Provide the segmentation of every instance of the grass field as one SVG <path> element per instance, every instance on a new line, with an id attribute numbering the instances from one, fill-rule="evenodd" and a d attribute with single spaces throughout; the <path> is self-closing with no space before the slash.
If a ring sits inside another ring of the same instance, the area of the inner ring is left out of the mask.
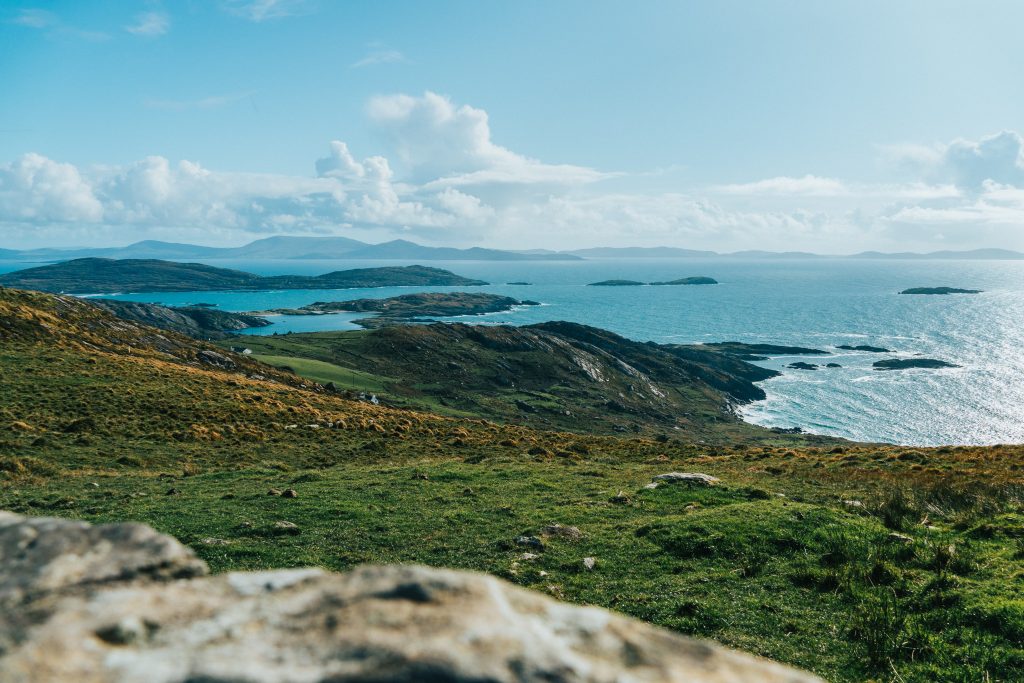
<path id="1" fill-rule="evenodd" d="M 784 434 L 760 443 L 704 443 L 685 434 L 617 437 L 551 431 L 392 409 L 346 398 L 243 357 L 202 361 L 204 345 L 172 336 L 160 336 L 45 298 L 14 299 L 0 292 L 0 508 L 31 515 L 52 515 L 97 521 L 141 520 L 190 544 L 216 571 L 313 565 L 342 570 L 366 562 L 413 562 L 486 571 L 572 602 L 604 606 L 688 634 L 702 636 L 811 670 L 832 681 L 1016 681 L 1024 666 L 1024 446 L 930 449 L 864 444 L 813 444 Z M 666 485 L 645 489 L 653 476 L 670 471 L 701 472 L 721 478 L 716 486 Z M 268 494 L 294 488 L 296 498 Z"/>

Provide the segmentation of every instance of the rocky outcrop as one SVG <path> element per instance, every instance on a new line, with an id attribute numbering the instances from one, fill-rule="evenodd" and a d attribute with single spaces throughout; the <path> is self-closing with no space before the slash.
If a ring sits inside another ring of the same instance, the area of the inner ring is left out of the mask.
<path id="1" fill-rule="evenodd" d="M 911 288 L 901 291 L 900 294 L 919 295 L 939 295 L 962 294 L 975 294 L 982 293 L 982 290 L 978 290 L 958 288 L 942 286 L 943 287 L 921 287 Z"/>
<path id="2" fill-rule="evenodd" d="M 197 577 L 206 570 L 187 548 L 143 526 L 122 524 L 91 527 L 82 523 L 2 514 L 0 521 L 0 666 L 4 683 L 40 683 L 71 681 L 78 683 L 259 683 L 384 682 L 509 683 L 685 681 L 689 683 L 777 682 L 810 683 L 818 678 L 706 642 L 685 638 L 597 608 L 570 606 L 482 574 L 409 566 L 366 566 L 341 575 L 310 568 Z"/>
<path id="3" fill-rule="evenodd" d="M 874 362 L 872 365 L 876 370 L 897 370 L 919 368 L 931 369 L 950 368 L 955 368 L 960 366 L 943 360 L 928 358 L 906 358 L 904 359 L 888 359 Z"/>
<path id="4" fill-rule="evenodd" d="M 147 325 L 201 339 L 219 339 L 227 337 L 231 333 L 244 329 L 271 325 L 269 321 L 257 316 L 218 310 L 209 306 L 181 307 L 170 307 L 156 304 L 108 299 L 87 299 L 89 303 L 105 310 L 122 319 Z"/>
<path id="5" fill-rule="evenodd" d="M 276 309 L 253 312 L 252 315 L 278 314 L 283 315 L 319 315 L 346 312 L 365 312 L 378 313 L 376 317 L 352 321 L 365 328 L 374 328 L 398 324 L 433 322 L 432 318 L 477 315 L 508 311 L 518 306 L 540 306 L 539 302 L 486 293 L 448 292 L 424 292 L 379 299 L 371 298 L 345 301 L 317 302 L 295 309 Z"/>

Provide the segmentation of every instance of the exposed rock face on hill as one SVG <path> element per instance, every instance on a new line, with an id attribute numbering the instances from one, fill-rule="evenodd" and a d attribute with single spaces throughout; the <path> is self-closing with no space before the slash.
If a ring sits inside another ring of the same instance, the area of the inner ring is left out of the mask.
<path id="1" fill-rule="evenodd" d="M 106 310 L 120 318 L 202 339 L 215 339 L 224 338 L 229 333 L 249 328 L 266 326 L 273 324 L 260 316 L 222 311 L 207 307 L 171 307 L 155 304 L 107 299 L 89 299 L 90 303 Z"/>
<path id="2" fill-rule="evenodd" d="M 344 575 L 304 569 L 205 576 L 206 566 L 178 542 L 140 525 L 117 524 L 92 527 L 80 522 L 20 517 L 0 511 L 0 670 L 6 683 L 124 683 L 252 683 L 375 682 L 516 683 L 662 681 L 697 683 L 812 683 L 814 676 L 709 643 L 688 639 L 600 609 L 570 606 L 485 575 L 413 566 L 366 566 Z"/>
<path id="3" fill-rule="evenodd" d="M 564 430 L 611 433 L 631 429 L 680 429 L 692 434 L 715 431 L 724 424 L 741 424 L 730 408 L 736 404 L 764 398 L 764 391 L 754 383 L 779 374 L 706 346 L 663 345 L 633 341 L 605 330 L 569 322 L 550 322 L 521 327 L 442 324 L 385 327 L 367 332 L 316 333 L 246 339 L 246 344 L 258 355 L 303 357 L 380 377 L 389 398 L 430 403 L 496 420 Z"/>

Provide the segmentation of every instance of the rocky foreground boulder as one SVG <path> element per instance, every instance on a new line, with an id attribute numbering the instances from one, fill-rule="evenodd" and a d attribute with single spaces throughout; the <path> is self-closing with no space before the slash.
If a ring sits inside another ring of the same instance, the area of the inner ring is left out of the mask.
<path id="1" fill-rule="evenodd" d="M 140 524 L 91 525 L 75 521 L 22 517 L 0 511 L 0 679 L 5 683 L 72 682 L 185 683 L 340 683 L 345 682 L 520 683 L 680 681 L 690 683 L 778 682 L 801 683 L 819 680 L 807 674 L 705 642 L 685 638 L 600 609 L 567 605 L 483 574 L 410 566 L 365 566 L 343 575 L 312 569 L 206 575 L 208 569 L 187 547 Z"/>

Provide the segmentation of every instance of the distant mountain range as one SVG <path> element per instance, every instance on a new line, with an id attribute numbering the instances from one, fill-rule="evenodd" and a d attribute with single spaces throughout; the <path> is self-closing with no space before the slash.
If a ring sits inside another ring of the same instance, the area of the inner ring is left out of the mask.
<path id="1" fill-rule="evenodd" d="M 379 244 L 371 244 L 344 237 L 294 237 L 282 236 L 261 239 L 239 247 L 212 247 L 148 240 L 121 247 L 69 249 L 36 249 L 23 251 L 0 249 L 0 259 L 39 262 L 61 261 L 80 258 L 149 259 L 181 260 L 206 259 L 320 259 L 449 261 L 460 260 L 517 261 L 580 260 L 579 256 L 558 252 L 524 253 L 475 247 L 467 249 L 423 246 L 406 240 L 396 240 Z"/>
<path id="2" fill-rule="evenodd" d="M 239 247 L 213 247 L 149 240 L 122 247 L 63 249 L 48 248 L 27 250 L 0 249 L 0 260 L 51 262 L 82 258 L 196 260 L 219 259 L 279 259 L 443 261 L 569 261 L 600 258 L 701 258 L 802 259 L 840 258 L 871 259 L 1024 260 L 1024 252 L 993 248 L 964 251 L 907 252 L 889 253 L 870 251 L 845 256 L 823 255 L 797 251 L 775 252 L 755 250 L 726 253 L 670 247 L 601 247 L 562 251 L 553 251 L 544 249 L 502 250 L 474 247 L 470 248 L 434 247 L 421 245 L 405 240 L 395 240 L 378 244 L 372 244 L 341 236 L 319 237 L 276 236 L 258 240 Z"/>

